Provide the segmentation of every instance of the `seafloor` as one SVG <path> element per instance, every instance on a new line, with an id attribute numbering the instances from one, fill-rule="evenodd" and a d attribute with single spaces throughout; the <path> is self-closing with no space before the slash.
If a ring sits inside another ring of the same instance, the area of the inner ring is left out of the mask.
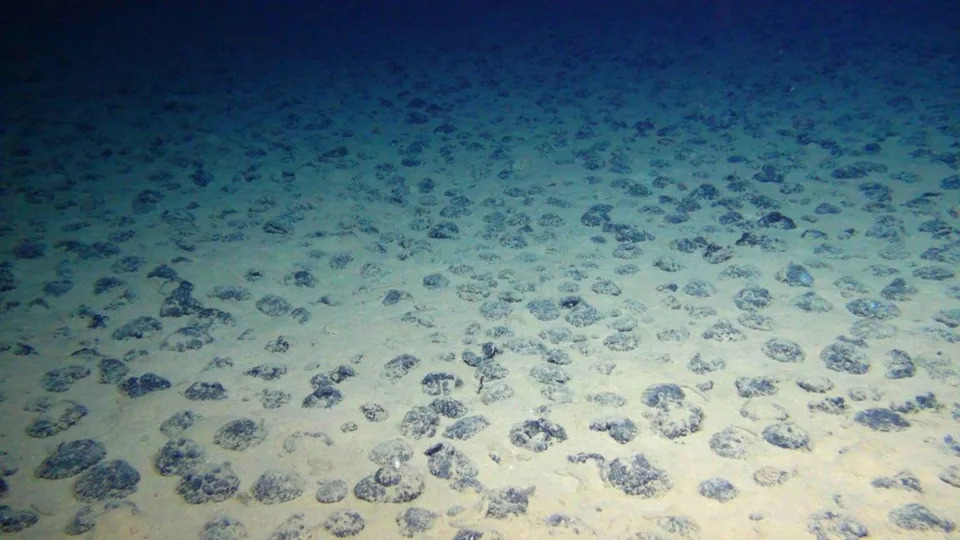
<path id="1" fill-rule="evenodd" d="M 818 538 L 960 538 L 960 333 L 960 123 L 957 50 L 915 29 L 895 33 L 843 30 L 781 36 L 762 19 L 677 32 L 585 19 L 582 27 L 496 16 L 494 37 L 473 27 L 392 36 L 374 29 L 309 33 L 304 25 L 279 41 L 251 32 L 244 47 L 218 49 L 201 27 L 161 52 L 151 49 L 5 66 L 0 276 L 0 526 L 9 538 L 401 538 Z"/>

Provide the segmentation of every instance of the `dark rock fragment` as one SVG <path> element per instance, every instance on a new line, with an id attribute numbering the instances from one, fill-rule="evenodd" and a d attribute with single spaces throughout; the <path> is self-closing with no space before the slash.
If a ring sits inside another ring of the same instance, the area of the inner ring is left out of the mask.
<path id="1" fill-rule="evenodd" d="M 170 388 L 171 384 L 169 380 L 152 373 L 147 373 L 137 377 L 132 377 L 127 379 L 118 387 L 121 393 L 129 397 L 134 398 L 142 397 L 150 393 L 163 390 Z"/>
<path id="2" fill-rule="evenodd" d="M 796 424 L 788 422 L 784 422 L 767 426 L 763 431 L 762 435 L 765 441 L 774 446 L 786 449 L 795 450 L 801 449 L 810 450 L 810 439 L 808 434 Z"/>
<path id="3" fill-rule="evenodd" d="M 462 440 L 468 440 L 490 425 L 490 421 L 485 417 L 480 415 L 463 418 L 452 424 L 443 431 L 443 436 L 448 438 Z"/>
<path id="4" fill-rule="evenodd" d="M 435 477 L 448 480 L 458 480 L 476 477 L 479 472 L 478 468 L 467 455 L 449 443 L 439 443 L 430 447 L 424 452 L 428 457 L 428 470 Z"/>
<path id="5" fill-rule="evenodd" d="M 390 466 L 380 467 L 376 473 L 361 480 L 354 488 L 354 494 L 358 499 L 369 502 L 398 503 L 404 503 L 412 501 L 422 494 L 424 487 L 424 481 L 416 470 L 406 465 L 401 465 L 397 467 Z"/>
<path id="6" fill-rule="evenodd" d="M 672 483 L 664 470 L 655 467 L 641 454 L 635 454 L 629 458 L 617 458 L 607 464 L 601 465 L 602 475 L 605 481 L 627 494 L 647 498 L 654 498 L 662 496 L 672 488 Z"/>
<path id="7" fill-rule="evenodd" d="M 226 399 L 227 392 L 223 385 L 218 382 L 195 382 L 183 391 L 183 396 L 192 401 L 213 401 Z"/>
<path id="8" fill-rule="evenodd" d="M 804 266 L 791 263 L 787 267 L 776 274 L 776 279 L 792 287 L 811 287 L 814 282 L 814 278 Z"/>
<path id="9" fill-rule="evenodd" d="M 162 323 L 157 319 L 147 316 L 140 316 L 116 329 L 112 334 L 113 339 L 120 341 L 131 339 L 141 339 L 151 337 L 163 329 Z"/>
<path id="10" fill-rule="evenodd" d="M 44 459 L 34 472 L 35 477 L 45 479 L 60 479 L 72 477 L 89 468 L 102 460 L 106 455 L 106 449 L 102 443 L 89 439 L 79 439 L 81 440 L 68 441 L 60 443 L 56 450 Z"/>
<path id="11" fill-rule="evenodd" d="M 888 517 L 891 523 L 903 529 L 911 531 L 926 531 L 937 530 L 946 533 L 954 531 L 956 527 L 955 523 L 945 518 L 938 516 L 925 506 L 918 503 L 908 503 L 889 512 Z"/>
<path id="12" fill-rule="evenodd" d="M 325 520 L 323 525 L 325 530 L 335 537 L 340 538 L 352 537 L 358 535 L 365 527 L 365 521 L 359 513 L 351 510 L 342 509 L 334 512 Z"/>
<path id="13" fill-rule="evenodd" d="M 341 480 L 322 480 L 317 483 L 318 487 L 315 497 L 317 501 L 323 504 L 331 504 L 339 502 L 347 496 L 348 491 L 348 487 L 347 483 Z"/>
<path id="14" fill-rule="evenodd" d="M 37 513 L 31 510 L 17 510 L 10 506 L 6 505 L 0 505 L 0 532 L 5 533 L 15 533 L 26 529 L 36 524 L 39 520 Z"/>
<path id="15" fill-rule="evenodd" d="M 635 438 L 638 433 L 638 429 L 635 423 L 627 417 L 606 417 L 591 421 L 589 428 L 594 431 L 606 432 L 617 442 L 621 444 L 625 444 Z"/>
<path id="16" fill-rule="evenodd" d="M 258 378 L 264 381 L 272 381 L 278 379 L 287 373 L 287 367 L 280 365 L 276 365 L 260 364 L 244 372 L 245 375 Z"/>
<path id="17" fill-rule="evenodd" d="M 665 407 L 669 402 L 677 403 L 682 402 L 685 398 L 685 392 L 677 385 L 669 383 L 653 385 L 644 390 L 641 400 L 646 405 L 650 407 Z"/>
<path id="18" fill-rule="evenodd" d="M 858 423 L 875 431 L 888 432 L 893 432 L 902 431 L 910 427 L 911 423 L 900 414 L 890 409 L 884 408 L 872 408 L 857 412 L 853 419 Z"/>
<path id="19" fill-rule="evenodd" d="M 434 525 L 439 515 L 425 508 L 412 507 L 405 510 L 397 516 L 396 521 L 401 535 L 407 538 L 412 538 L 417 535 L 422 534 L 430 530 Z"/>
<path id="20" fill-rule="evenodd" d="M 719 456 L 732 459 L 740 459 L 744 458 L 754 442 L 753 438 L 749 436 L 747 432 L 730 427 L 727 427 L 711 436 L 709 440 L 709 447 Z"/>
<path id="21" fill-rule="evenodd" d="M 841 341 L 838 341 L 824 348 L 820 355 L 821 360 L 823 360 L 827 368 L 834 371 L 843 372 L 854 374 L 864 374 L 869 370 L 870 364 L 866 354 L 853 344 Z"/>
<path id="22" fill-rule="evenodd" d="M 703 410 L 699 407 L 680 402 L 667 401 L 663 406 L 658 407 L 658 411 L 651 424 L 654 429 L 666 438 L 673 439 L 687 436 L 700 430 L 704 419 Z"/>
<path id="23" fill-rule="evenodd" d="M 791 230 L 796 228 L 796 225 L 793 219 L 775 210 L 764 215 L 757 220 L 757 226 L 764 228 L 774 228 L 784 230 Z"/>
<path id="24" fill-rule="evenodd" d="M 103 358 L 98 362 L 99 382 L 107 384 L 120 384 L 124 379 L 130 370 L 129 366 L 123 361 L 113 358 Z"/>
<path id="25" fill-rule="evenodd" d="M 262 313 L 270 317 L 279 317 L 284 316 L 290 313 L 293 307 L 286 299 L 276 295 L 269 294 L 262 297 L 256 304 L 257 309 Z"/>
<path id="26" fill-rule="evenodd" d="M 189 410 L 183 410 L 172 415 L 161 423 L 160 428 L 161 433 L 171 438 L 177 437 L 192 426 L 199 417 L 197 414 Z"/>
<path id="27" fill-rule="evenodd" d="M 401 354 L 386 363 L 384 369 L 383 376 L 392 382 L 397 382 L 404 376 L 419 365 L 420 361 L 419 359 L 409 354 Z"/>
<path id="28" fill-rule="evenodd" d="M 140 479 L 140 474 L 126 460 L 114 460 L 99 463 L 85 470 L 77 479 L 74 484 L 73 491 L 76 498 L 82 502 L 91 502 L 122 498 L 135 492 Z"/>
<path id="29" fill-rule="evenodd" d="M 196 504 L 223 502 L 236 494 L 239 488 L 240 480 L 227 461 L 221 464 L 213 464 L 207 463 L 196 466 L 183 474 L 177 488 L 177 492 L 187 503 Z"/>
<path id="30" fill-rule="evenodd" d="M 487 494 L 487 506 L 486 517 L 497 519 L 506 519 L 513 516 L 525 515 L 529 504 L 529 496 L 533 493 L 533 488 L 525 489 L 521 489 L 513 487 L 508 487 Z"/>
<path id="31" fill-rule="evenodd" d="M 555 443 L 564 441 L 568 438 L 565 429 L 561 426 L 544 418 L 532 420 L 527 420 L 512 427 L 510 433 L 510 442 L 516 446 L 538 453 L 544 451 Z"/>
<path id="32" fill-rule="evenodd" d="M 88 414 L 88 408 L 77 402 L 70 400 L 63 400 L 44 408 L 42 413 L 27 425 L 26 430 L 27 435 L 37 438 L 44 438 L 52 436 L 64 431 L 74 425 L 82 418 Z"/>
<path id="33" fill-rule="evenodd" d="M 770 377 L 760 376 L 762 377 L 740 377 L 735 380 L 735 385 L 739 396 L 745 398 L 751 398 L 763 396 L 772 396 L 778 393 L 777 381 Z"/>
<path id="34" fill-rule="evenodd" d="M 419 439 L 432 437 L 436 434 L 436 430 L 439 425 L 439 416 L 433 409 L 423 406 L 417 406 L 410 410 L 405 416 L 400 426 L 401 432 L 405 436 L 415 439 Z"/>
<path id="35" fill-rule="evenodd" d="M 831 539 L 854 540 L 860 538 L 865 538 L 869 536 L 868 529 L 858 521 L 851 517 L 828 510 L 829 511 L 820 512 L 812 515 L 808 521 L 807 530 L 818 539 Z"/>
<path id="36" fill-rule="evenodd" d="M 52 392 L 66 392 L 74 382 L 90 375 L 90 369 L 84 366 L 76 365 L 72 365 L 53 369 L 44 374 L 41 380 L 41 387 L 45 390 Z"/>
<path id="37" fill-rule="evenodd" d="M 238 520 L 229 516 L 224 515 L 220 515 L 205 523 L 199 534 L 199 540 L 245 540 L 249 537 L 245 526 Z M 293 537 L 288 540 L 294 540 Z"/>
<path id="38" fill-rule="evenodd" d="M 771 338 L 764 343 L 762 350 L 766 356 L 779 362 L 789 363 L 802 362 L 805 358 L 805 354 L 800 345 L 793 341 L 780 338 Z"/>
<path id="39" fill-rule="evenodd" d="M 748 287 L 739 291 L 733 300 L 739 309 L 746 311 L 754 311 L 768 307 L 772 302 L 772 297 L 768 289 L 758 287 Z"/>
<path id="40" fill-rule="evenodd" d="M 162 447 L 154 458 L 154 464 L 157 471 L 163 476 L 182 475 L 205 461 L 206 454 L 204 448 L 194 440 L 186 438 L 177 438 L 169 441 Z"/>
<path id="41" fill-rule="evenodd" d="M 266 504 L 276 504 L 291 501 L 302 495 L 305 485 L 304 481 L 297 473 L 283 471 L 271 470 L 263 473 L 254 483 L 251 488 L 252 494 L 257 501 Z"/>
<path id="42" fill-rule="evenodd" d="M 873 299 L 862 298 L 851 301 L 846 304 L 847 309 L 856 316 L 876 320 L 886 320 L 898 317 L 901 314 L 899 308 L 891 302 Z"/>
<path id="43" fill-rule="evenodd" d="M 242 451 L 258 445 L 263 442 L 267 433 L 262 423 L 258 423 L 251 419 L 243 418 L 228 422 L 218 429 L 214 437 L 214 443 L 223 448 L 236 451 Z"/>
<path id="44" fill-rule="evenodd" d="M 389 417 L 389 413 L 382 405 L 375 403 L 369 403 L 367 404 L 361 405 L 360 409 L 365 418 L 370 422 L 381 422 L 387 420 Z"/>
<path id="45" fill-rule="evenodd" d="M 892 477 L 881 477 L 875 478 L 871 481 L 871 485 L 876 488 L 885 489 L 898 489 L 922 494 L 923 490 L 921 486 L 920 481 L 915 475 L 906 471 L 903 471 Z"/>
<path id="46" fill-rule="evenodd" d="M 428 406 L 437 413 L 448 418 L 462 418 L 467 412 L 467 408 L 465 404 L 459 400 L 448 396 L 444 396 L 434 399 Z"/>
<path id="47" fill-rule="evenodd" d="M 698 491 L 701 496 L 723 503 L 734 499 L 739 495 L 739 491 L 732 483 L 725 479 L 717 477 L 705 480 L 699 483 L 698 487 Z"/>
<path id="48" fill-rule="evenodd" d="M 302 408 L 330 408 L 339 403 L 343 398 L 342 393 L 331 385 L 328 384 L 319 386 L 302 401 Z"/>

